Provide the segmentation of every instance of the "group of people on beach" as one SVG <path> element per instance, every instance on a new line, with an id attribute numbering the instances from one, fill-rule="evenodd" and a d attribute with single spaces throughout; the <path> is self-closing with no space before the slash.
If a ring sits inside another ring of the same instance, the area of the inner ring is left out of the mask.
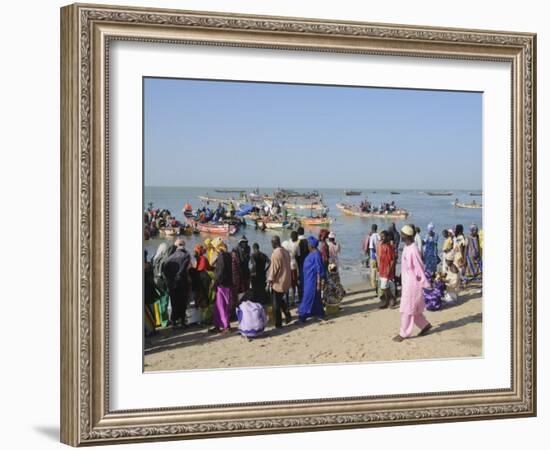
<path id="1" fill-rule="evenodd" d="M 432 223 L 427 226 L 427 234 L 422 238 L 420 228 L 412 224 L 404 225 L 399 233 L 394 222 L 388 230 L 379 231 L 376 224 L 372 225 L 371 231 L 365 238 L 363 246 L 370 268 L 370 280 L 372 288 L 379 288 L 381 302 L 380 309 L 397 308 L 397 284 L 401 285 L 400 313 L 401 317 L 400 333 L 393 338 L 397 343 L 411 336 L 415 325 L 421 329 L 419 335 L 425 335 L 432 327 L 423 314 L 425 309 L 436 310 L 441 309 L 443 302 L 454 303 L 458 302 L 458 294 L 462 286 L 468 282 L 482 279 L 482 235 L 476 225 L 471 225 L 469 236 L 465 237 L 463 225 L 459 224 L 452 229 L 442 231 L 444 239 L 442 253 L 438 252 L 438 236 Z M 396 275 L 396 266 L 398 261 L 400 240 L 404 243 L 401 258 L 401 274 L 399 279 Z"/>
<path id="2" fill-rule="evenodd" d="M 270 258 L 262 251 L 256 242 L 250 247 L 244 234 L 231 251 L 222 238 L 207 239 L 194 247 L 192 254 L 186 250 L 184 238 L 177 238 L 173 244 L 161 243 L 150 262 L 145 255 L 145 287 L 146 309 L 164 295 L 165 310 L 171 309 L 170 316 L 166 321 L 176 327 L 185 327 L 187 307 L 191 299 L 213 325 L 209 332 L 225 334 L 229 332 L 231 320 L 238 320 L 240 333 L 249 339 L 263 334 L 268 321 L 265 306 L 269 304 L 275 328 L 291 322 L 291 308 L 295 305 L 299 321 L 303 323 L 310 317 L 324 319 L 326 306 L 338 306 L 345 294 L 339 275 L 341 246 L 332 231 L 322 228 L 317 236 L 305 236 L 304 229 L 300 227 L 283 243 L 277 234 L 271 238 L 272 253 Z M 465 237 L 463 225 L 441 231 L 444 239 L 440 253 L 435 228 L 430 222 L 423 237 L 419 228 L 412 224 L 405 225 L 399 230 L 393 222 L 388 229 L 379 232 L 376 224 L 372 225 L 370 233 L 364 239 L 363 246 L 370 272 L 371 287 L 377 290 L 381 309 L 400 307 L 401 322 L 399 334 L 393 338 L 399 342 L 412 335 L 415 323 L 420 329 L 420 335 L 426 334 L 431 327 L 423 313 L 425 309 L 438 310 L 445 304 L 457 302 L 460 289 L 467 283 L 482 278 L 482 234 L 476 225 L 471 225 L 469 235 Z M 398 277 L 396 271 L 399 261 L 401 269 Z"/>
<path id="3" fill-rule="evenodd" d="M 230 329 L 230 321 L 235 318 L 239 321 L 239 330 L 244 337 L 255 337 L 262 333 L 268 321 L 263 305 L 270 303 L 275 327 L 283 327 L 283 315 L 287 325 L 291 320 L 290 308 L 296 305 L 299 322 L 305 322 L 309 317 L 324 318 L 324 304 L 338 304 L 346 293 L 340 282 L 338 271 L 338 259 L 341 249 L 334 233 L 325 229 L 321 230 L 318 237 L 306 237 L 302 227 L 291 232 L 290 239 L 282 242 L 277 234 L 271 238 L 272 251 L 271 258 L 261 251 L 258 244 L 254 243 L 251 249 L 245 236 L 241 237 L 236 247 L 230 250 L 222 238 L 207 239 L 201 244 L 196 245 L 192 255 L 186 250 L 184 238 L 177 238 L 172 246 L 162 242 L 150 262 L 145 255 L 145 285 L 146 306 L 154 303 L 166 291 L 171 311 L 169 321 L 175 327 L 185 327 L 187 306 L 192 297 L 198 309 L 205 311 L 211 308 L 212 332 L 226 334 Z"/>

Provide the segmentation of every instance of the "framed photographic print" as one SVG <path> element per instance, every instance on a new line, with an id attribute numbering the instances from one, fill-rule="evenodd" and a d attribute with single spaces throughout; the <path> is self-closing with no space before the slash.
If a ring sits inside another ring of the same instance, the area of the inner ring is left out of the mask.
<path id="1" fill-rule="evenodd" d="M 534 416 L 536 412 L 536 272 L 535 149 L 536 35 L 528 33 L 458 29 L 76 4 L 61 9 L 62 326 L 61 335 L 61 441 L 74 446 L 84 445 Z"/>

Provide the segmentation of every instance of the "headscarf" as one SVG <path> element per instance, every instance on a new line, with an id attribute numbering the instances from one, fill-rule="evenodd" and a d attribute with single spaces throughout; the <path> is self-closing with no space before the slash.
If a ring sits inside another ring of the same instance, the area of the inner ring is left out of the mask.
<path id="1" fill-rule="evenodd" d="M 308 242 L 312 247 L 317 248 L 319 241 L 314 236 L 310 236 L 307 238 Z"/>
<path id="2" fill-rule="evenodd" d="M 435 228 L 433 223 L 431 221 L 427 226 L 427 230 L 430 232 L 434 231 Z"/>
<path id="3" fill-rule="evenodd" d="M 478 228 L 476 224 L 472 224 L 470 227 L 470 231 L 471 233 L 476 232 L 478 232 Z"/>
<path id="4" fill-rule="evenodd" d="M 208 238 L 204 240 L 204 246 L 207 250 L 213 248 L 212 245 L 212 240 L 209 238 Z"/>
<path id="5" fill-rule="evenodd" d="M 196 244 L 194 248 L 194 253 L 198 254 L 199 255 L 203 255 L 206 251 L 206 249 L 200 244 Z"/>
<path id="6" fill-rule="evenodd" d="M 164 242 L 162 242 L 157 249 L 156 253 L 155 254 L 152 259 L 153 263 L 163 257 L 168 251 L 170 247 L 169 247 L 168 243 Z"/>
<path id="7" fill-rule="evenodd" d="M 323 241 L 324 240 L 327 238 L 329 234 L 329 230 L 327 229 L 321 229 L 319 233 L 319 240 Z"/>
<path id="8" fill-rule="evenodd" d="M 227 246 L 219 236 L 212 241 L 212 245 L 216 251 L 221 252 L 226 252 L 227 250 Z"/>

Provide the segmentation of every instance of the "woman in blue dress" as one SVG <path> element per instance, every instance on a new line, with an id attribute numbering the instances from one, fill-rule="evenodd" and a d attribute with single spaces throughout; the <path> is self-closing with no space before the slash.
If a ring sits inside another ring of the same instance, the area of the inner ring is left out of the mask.
<path id="1" fill-rule="evenodd" d="M 303 269 L 303 278 L 304 282 L 303 297 L 298 310 L 300 322 L 305 322 L 308 317 L 312 317 L 323 318 L 325 313 L 321 299 L 322 281 L 326 279 L 326 272 L 321 255 L 317 248 L 319 241 L 311 235 L 308 240 L 309 253 L 304 262 Z"/>
<path id="2" fill-rule="evenodd" d="M 430 274 L 434 274 L 437 270 L 437 267 L 440 261 L 438 254 L 438 235 L 434 231 L 434 227 L 433 223 L 429 223 L 427 227 L 428 231 L 427 235 L 423 242 L 423 259 L 425 268 Z"/>

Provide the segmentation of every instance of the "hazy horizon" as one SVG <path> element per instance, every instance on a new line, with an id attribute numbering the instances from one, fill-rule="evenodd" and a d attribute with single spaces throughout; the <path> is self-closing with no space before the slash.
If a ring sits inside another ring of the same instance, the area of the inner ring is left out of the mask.
<path id="1" fill-rule="evenodd" d="M 235 188 L 267 186 L 277 186 L 295 189 L 351 189 L 482 190 L 482 94 L 475 92 L 458 92 L 387 88 L 352 87 L 199 80 L 144 78 L 144 183 L 148 186 L 174 186 Z M 373 184 L 376 188 L 363 188 Z"/>

